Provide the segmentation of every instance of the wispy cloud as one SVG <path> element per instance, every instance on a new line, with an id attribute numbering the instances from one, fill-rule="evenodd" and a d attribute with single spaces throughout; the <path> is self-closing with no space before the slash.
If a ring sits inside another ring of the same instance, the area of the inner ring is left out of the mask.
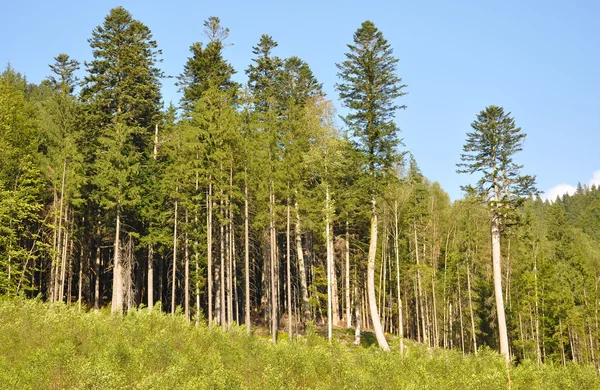
<path id="1" fill-rule="evenodd" d="M 575 193 L 576 187 L 572 185 L 563 183 L 555 186 L 546 191 L 543 195 L 543 199 L 551 200 L 549 201 L 553 202 L 558 196 L 562 196 L 567 193 L 571 195 Z M 600 170 L 593 172 L 591 179 L 586 184 L 591 187 L 593 185 L 600 186 Z"/>

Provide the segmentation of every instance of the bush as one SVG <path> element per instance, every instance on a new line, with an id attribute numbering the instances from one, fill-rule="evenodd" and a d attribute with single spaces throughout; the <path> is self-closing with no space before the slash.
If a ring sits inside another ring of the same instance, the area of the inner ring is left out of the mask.
<path id="1" fill-rule="evenodd" d="M 0 389 L 19 389 L 87 388 L 94 389 L 360 389 L 506 389 L 508 381 L 506 365 L 498 353 L 483 348 L 478 356 L 463 356 L 456 351 L 432 350 L 413 344 L 402 357 L 397 349 L 386 354 L 375 347 L 365 348 L 334 342 L 332 346 L 313 332 L 294 344 L 286 340 L 275 345 L 257 336 L 247 335 L 244 328 L 236 327 L 226 332 L 218 328 L 191 325 L 181 315 L 172 317 L 156 310 L 150 312 L 146 309 L 131 311 L 125 317 L 113 316 L 107 311 L 79 313 L 74 308 L 59 304 L 50 306 L 37 300 L 1 299 L 0 307 Z M 513 389 L 600 389 L 600 381 L 594 367 L 571 365 L 566 367 L 551 365 L 538 366 L 527 360 L 509 370 Z"/>

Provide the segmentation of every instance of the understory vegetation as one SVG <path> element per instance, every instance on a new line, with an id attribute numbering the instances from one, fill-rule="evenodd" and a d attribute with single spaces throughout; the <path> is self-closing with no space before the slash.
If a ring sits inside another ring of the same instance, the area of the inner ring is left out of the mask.
<path id="1" fill-rule="evenodd" d="M 108 310 L 84 312 L 60 303 L 51 306 L 38 300 L 16 298 L 0 300 L 0 388 L 7 389 L 95 388 L 102 389 L 128 388 L 133 389 L 311 389 L 507 389 L 509 373 L 512 389 L 600 389 L 600 380 L 593 366 L 573 364 L 561 365 L 545 364 L 539 367 L 532 361 L 513 362 L 508 371 L 501 355 L 485 347 L 477 356 L 464 356 L 456 351 L 426 348 L 419 344 L 408 344 L 403 357 L 400 353 L 397 339 L 391 339 L 392 352 L 384 352 L 376 347 L 357 347 L 335 339 L 331 345 L 322 337 L 311 331 L 291 343 L 284 341 L 274 344 L 259 335 L 247 334 L 244 327 L 233 326 L 225 332 L 220 327 L 210 328 L 201 322 L 198 326 L 190 325 L 182 314 L 171 315 L 145 309 L 131 310 L 125 317 L 110 315 Z"/>

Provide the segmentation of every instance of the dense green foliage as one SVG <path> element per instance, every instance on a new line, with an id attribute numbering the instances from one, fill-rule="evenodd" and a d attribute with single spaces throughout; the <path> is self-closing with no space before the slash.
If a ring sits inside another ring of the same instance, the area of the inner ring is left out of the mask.
<path id="1" fill-rule="evenodd" d="M 124 317 L 114 317 L 105 311 L 82 313 L 62 305 L 51 307 L 36 300 L 0 300 L 0 324 L 3 330 L 0 334 L 0 389 L 90 388 L 115 389 L 129 388 L 142 389 L 323 389 L 506 389 L 508 380 L 504 362 L 496 353 L 484 348 L 479 357 L 464 357 L 455 351 L 427 350 L 417 345 L 412 346 L 404 357 L 397 353 L 381 353 L 378 349 L 356 347 L 337 341 L 331 345 L 313 333 L 293 344 L 282 342 L 274 345 L 261 337 L 247 334 L 242 328 L 234 327 L 227 332 L 202 325 L 190 326 L 183 316 L 166 316 L 158 311 L 132 310 Z M 528 361 L 509 370 L 512 389 L 600 389 L 600 380 L 593 367 L 570 364 L 566 367 L 558 365 L 537 366 Z"/>

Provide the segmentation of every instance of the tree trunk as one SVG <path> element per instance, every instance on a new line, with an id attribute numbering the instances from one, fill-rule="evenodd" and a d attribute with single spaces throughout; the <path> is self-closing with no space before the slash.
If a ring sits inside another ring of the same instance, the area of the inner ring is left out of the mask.
<path id="1" fill-rule="evenodd" d="M 400 340 L 400 351 L 402 355 L 404 352 L 404 340 L 403 317 L 403 308 L 401 296 L 400 271 L 399 239 L 398 214 L 398 205 L 396 200 L 394 206 L 394 246 L 396 265 L 397 288 L 398 302 L 398 336 Z"/>
<path id="2" fill-rule="evenodd" d="M 186 228 L 185 235 L 185 246 L 184 250 L 185 272 L 184 289 L 185 287 L 184 297 L 185 301 L 184 306 L 184 311 L 186 319 L 189 321 L 191 320 L 190 311 L 190 270 L 189 253 L 188 228 L 189 224 L 188 217 L 188 211 L 186 207 L 185 214 L 185 224 Z"/>
<path id="3" fill-rule="evenodd" d="M 247 171 L 245 169 L 244 194 L 244 260 L 245 282 L 245 321 L 247 334 L 250 334 L 251 330 L 250 303 L 250 282 L 249 249 L 249 207 L 247 175 Z"/>
<path id="4" fill-rule="evenodd" d="M 345 294 L 346 314 L 346 318 L 347 328 L 350 329 L 352 321 L 351 311 L 350 290 L 350 257 L 349 226 L 349 222 L 346 221 L 345 247 Z"/>
<path id="5" fill-rule="evenodd" d="M 308 323 L 311 319 L 311 316 L 306 275 L 305 262 L 303 253 L 301 233 L 301 227 L 300 220 L 299 207 L 296 199 L 295 204 L 296 218 L 295 233 L 297 256 L 300 277 L 300 281 L 302 301 L 303 312 L 304 316 L 304 321 Z"/>
<path id="6" fill-rule="evenodd" d="M 287 292 L 288 326 L 289 340 L 291 343 L 293 334 L 292 331 L 292 301 L 291 296 L 292 292 L 291 275 L 291 262 L 290 233 L 291 235 L 290 228 L 291 223 L 290 218 L 290 199 L 288 195 L 287 202 L 286 241 L 286 256 L 287 262 L 286 266 L 287 278 Z M 289 192 L 289 185 L 288 190 Z"/>
<path id="7" fill-rule="evenodd" d="M 271 178 L 270 187 L 270 203 L 269 212 L 270 216 L 269 221 L 270 245 L 270 264 L 271 310 L 271 322 L 272 342 L 277 343 L 278 321 L 278 306 L 277 291 L 276 268 L 277 255 L 276 250 L 275 212 L 275 198 L 272 179 Z"/>
<path id="8" fill-rule="evenodd" d="M 493 271 L 494 290 L 495 294 L 496 308 L 498 320 L 499 337 L 500 345 L 500 352 L 504 357 L 506 361 L 510 360 L 508 345 L 508 339 L 503 296 L 501 281 L 502 277 L 501 272 L 501 259 L 500 234 L 498 216 L 494 215 L 492 217 L 492 229 L 491 227 L 492 243 Z"/>
<path id="9" fill-rule="evenodd" d="M 207 262 L 208 284 L 207 288 L 208 292 L 208 322 L 210 328 L 213 324 L 213 286 L 212 243 L 212 178 L 213 177 L 209 176 L 209 184 L 207 196 Z"/>
<path id="10" fill-rule="evenodd" d="M 177 259 L 177 246 L 178 224 L 178 201 L 176 198 L 174 205 L 174 219 L 173 242 L 173 249 L 172 272 L 172 278 L 171 301 L 171 314 L 174 315 L 175 313 L 175 307 L 176 285 L 176 281 Z M 175 191 L 178 192 L 178 187 Z"/>
<path id="11" fill-rule="evenodd" d="M 374 331 L 379 345 L 383 350 L 388 351 L 390 349 L 382 329 L 376 302 L 375 287 L 375 264 L 377 244 L 377 222 L 376 201 L 374 195 L 372 198 L 372 211 L 370 233 L 370 240 L 368 256 L 368 268 L 367 283 L 370 313 Z"/>
<path id="12" fill-rule="evenodd" d="M 326 203 L 325 207 L 326 219 L 325 233 L 326 239 L 327 268 L 327 313 L 328 319 L 327 323 L 328 327 L 328 340 L 331 345 L 332 339 L 332 285 L 331 287 L 332 279 L 332 250 L 330 232 L 330 201 L 329 186 L 326 189 Z"/>
<path id="13" fill-rule="evenodd" d="M 461 333 L 460 334 L 461 345 L 463 356 L 465 353 L 464 330 L 463 317 L 462 306 L 463 308 L 461 290 L 460 275 L 460 271 L 459 264 L 457 264 L 457 279 L 458 295 L 458 299 L 460 326 Z"/>
<path id="14" fill-rule="evenodd" d="M 360 345 L 361 335 L 361 294 L 357 285 L 356 285 L 354 289 L 355 301 L 355 320 L 356 324 L 355 331 L 355 338 L 354 345 Z M 358 280 L 355 278 L 357 281 L 356 283 L 358 284 Z"/>
<path id="15" fill-rule="evenodd" d="M 423 300 L 422 286 L 420 272 L 419 248 L 418 241 L 416 222 L 413 222 L 414 237 L 415 243 L 415 253 L 417 268 L 417 288 L 418 296 L 417 301 L 419 306 L 421 319 L 420 317 L 423 339 L 423 343 L 428 343 L 428 337 L 425 316 L 425 310 Z"/>
<path id="16" fill-rule="evenodd" d="M 65 207 L 65 230 L 63 234 L 62 257 L 60 270 L 59 283 L 59 295 L 57 300 L 62 301 L 65 299 L 66 302 L 64 291 L 66 274 L 67 261 L 67 257 L 69 240 L 68 217 L 68 207 Z"/>
<path id="17" fill-rule="evenodd" d="M 99 311 L 100 291 L 100 276 L 101 250 L 99 238 L 98 239 L 96 250 L 96 256 L 94 265 L 95 271 L 94 295 L 94 309 Z M 97 229 L 97 237 L 99 237 L 99 227 Z"/>
<path id="18" fill-rule="evenodd" d="M 467 260 L 466 268 L 467 272 L 467 282 L 468 292 L 469 304 L 471 324 L 471 330 L 473 345 L 474 353 L 476 356 L 478 352 L 477 347 L 477 341 L 475 329 L 475 325 L 473 305 L 471 288 L 469 264 Z"/>
<path id="19" fill-rule="evenodd" d="M 111 309 L 112 313 L 117 313 L 122 314 L 123 308 L 123 288 L 121 264 L 120 230 L 120 205 L 117 203 L 116 218 L 116 228 L 114 246 L 114 254 L 113 277 L 113 284 L 112 307 Z"/>
<path id="20" fill-rule="evenodd" d="M 148 287 L 147 294 L 148 310 L 151 311 L 153 310 L 154 302 L 153 295 L 154 297 L 154 282 L 153 284 L 154 278 L 154 247 L 151 243 L 148 246 L 148 268 L 147 283 Z"/>
<path id="21" fill-rule="evenodd" d="M 60 205 L 59 214 L 58 237 L 58 249 L 56 259 L 56 267 L 54 275 L 55 276 L 54 285 L 54 294 L 53 301 L 62 300 L 62 294 L 59 292 L 60 288 L 60 277 L 58 261 L 60 259 L 62 259 L 62 254 L 64 250 L 64 245 L 61 244 L 62 230 L 63 212 L 64 198 L 66 175 L 66 167 L 67 163 L 65 158 L 63 165 L 62 182 L 61 186 Z"/>
<path id="22" fill-rule="evenodd" d="M 153 310 L 154 302 L 154 253 L 154 248 L 153 244 L 149 244 L 148 249 L 148 271 L 147 280 L 148 310 L 151 311 Z M 157 158 L 158 138 L 158 130 L 159 132 L 158 124 L 155 124 L 154 142 L 152 155 L 154 160 L 158 159 Z"/>
<path id="23" fill-rule="evenodd" d="M 83 277 L 83 246 L 82 244 L 80 248 L 79 265 L 78 286 L 78 312 L 81 312 L 82 302 Z"/>

